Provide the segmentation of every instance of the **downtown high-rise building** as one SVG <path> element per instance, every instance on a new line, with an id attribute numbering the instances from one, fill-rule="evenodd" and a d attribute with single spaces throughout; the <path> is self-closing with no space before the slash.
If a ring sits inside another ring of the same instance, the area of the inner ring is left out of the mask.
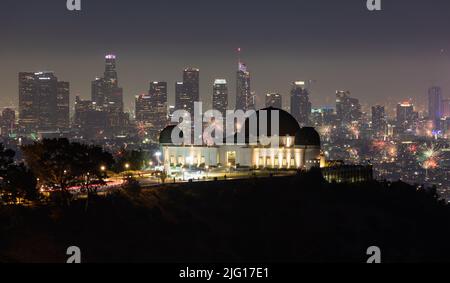
<path id="1" fill-rule="evenodd" d="M 224 79 L 217 79 L 214 81 L 213 90 L 213 109 L 219 111 L 222 115 L 222 117 L 226 118 L 226 113 L 228 109 L 228 85 L 226 80 Z"/>
<path id="2" fill-rule="evenodd" d="M 255 95 L 251 91 L 251 77 L 246 64 L 245 64 L 239 60 L 239 64 L 237 73 L 236 96 L 236 110 L 242 110 L 246 112 L 250 110 L 255 110 Z"/>
<path id="3" fill-rule="evenodd" d="M 312 105 L 309 99 L 309 93 L 306 87 L 306 82 L 302 81 L 296 81 L 292 83 L 291 90 L 291 109 L 290 107 L 291 114 L 297 121 L 301 126 L 306 126 L 310 124 L 310 118 L 312 109 Z"/>
<path id="4" fill-rule="evenodd" d="M 190 103 L 190 99 L 189 98 L 185 93 L 184 83 L 182 82 L 176 82 L 175 85 L 175 110 L 187 110 Z"/>
<path id="5" fill-rule="evenodd" d="M 450 116 L 450 99 L 446 98 L 442 100 L 442 106 L 443 104 L 442 108 L 443 110 L 442 114 L 443 118 L 449 118 Z"/>
<path id="6" fill-rule="evenodd" d="M 408 102 L 402 102 L 404 103 L 399 103 L 397 106 L 397 119 L 396 117 L 397 123 L 397 133 L 403 133 L 406 131 L 414 131 L 417 122 L 419 117 L 418 112 L 415 111 L 414 106 L 412 103 Z"/>
<path id="7" fill-rule="evenodd" d="M 372 107 L 372 129 L 374 132 L 375 136 L 381 136 L 385 134 L 386 134 L 387 128 L 387 119 L 386 115 L 385 108 L 384 106 L 377 105 Z"/>
<path id="8" fill-rule="evenodd" d="M 16 113 L 13 109 L 9 108 L 5 108 L 2 112 L 0 118 L 0 122 L 1 136 L 5 137 L 9 136 L 15 132 L 16 124 Z"/>
<path id="9" fill-rule="evenodd" d="M 118 85 L 118 76 L 117 72 L 116 55 L 110 54 L 109 54 L 105 56 L 105 66 L 104 79 L 113 86 L 117 87 Z"/>
<path id="10" fill-rule="evenodd" d="M 193 118 L 194 112 L 194 103 L 200 101 L 200 91 L 199 93 L 200 85 L 200 70 L 196 68 L 186 68 L 183 72 L 183 82 L 176 82 L 175 86 L 175 90 L 176 110 L 184 110 L 190 113 Z"/>
<path id="11" fill-rule="evenodd" d="M 111 135 L 116 135 L 123 132 L 125 126 L 129 124 L 129 119 L 128 115 L 124 113 L 123 90 L 119 85 L 118 75 L 116 68 L 117 65 L 116 60 L 117 59 L 116 55 L 110 54 L 105 56 L 105 67 L 104 76 L 96 79 L 91 83 L 92 89 L 91 97 L 97 108 L 97 110 L 107 113 L 106 117 L 107 117 L 105 132 Z"/>
<path id="12" fill-rule="evenodd" d="M 428 112 L 429 118 L 432 122 L 435 129 L 439 129 L 440 127 L 440 123 L 441 119 L 443 116 L 444 107 L 443 106 L 443 102 L 442 89 L 439 87 L 434 86 L 436 87 L 431 87 L 428 91 Z"/>
<path id="13" fill-rule="evenodd" d="M 155 143 L 160 133 L 168 124 L 168 101 L 167 82 L 151 82 L 148 94 L 143 94 L 136 97 L 135 106 L 136 120 L 142 127 L 146 128 L 149 136 Z"/>
<path id="14" fill-rule="evenodd" d="M 108 125 L 108 113 L 99 108 L 96 103 L 91 100 L 85 100 L 77 96 L 75 100 L 75 111 L 73 125 L 73 129 L 80 139 L 89 140 L 98 140 L 104 138 L 106 135 L 105 129 Z"/>
<path id="15" fill-rule="evenodd" d="M 19 125 L 22 132 L 26 134 L 48 131 L 55 131 L 59 129 L 58 124 L 58 118 L 64 116 L 66 113 L 66 107 L 58 107 L 58 103 L 60 102 L 58 94 L 59 86 L 68 86 L 69 83 L 59 82 L 53 72 L 38 72 L 34 73 L 28 72 L 21 72 L 19 75 Z M 63 93 L 66 99 L 71 95 L 68 91 Z"/>
<path id="16" fill-rule="evenodd" d="M 146 94 L 142 94 L 135 97 L 135 113 L 136 117 L 135 118 L 136 122 L 137 122 L 146 126 L 147 127 L 151 126 L 150 122 L 152 115 L 152 103 L 150 95 Z"/>
<path id="17" fill-rule="evenodd" d="M 70 127 L 70 82 L 58 82 L 57 87 L 57 108 L 56 125 L 59 131 L 68 130 Z"/>
<path id="18" fill-rule="evenodd" d="M 362 116 L 362 108 L 360 103 L 358 99 L 351 97 L 351 93 L 348 91 L 336 91 L 336 111 L 337 115 L 338 123 L 345 126 L 354 122 L 359 122 Z"/>
<path id="19" fill-rule="evenodd" d="M 282 109 L 282 95 L 278 93 L 268 93 L 267 95 L 266 93 L 265 105 L 266 107 L 270 107 L 280 109 Z"/>

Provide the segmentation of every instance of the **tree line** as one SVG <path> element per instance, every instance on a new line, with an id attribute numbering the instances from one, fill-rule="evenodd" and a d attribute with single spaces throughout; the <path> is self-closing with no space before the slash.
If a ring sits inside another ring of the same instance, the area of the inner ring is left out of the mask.
<path id="1" fill-rule="evenodd" d="M 24 159 L 20 162 L 15 161 L 16 153 L 0 144 L 0 191 L 1 201 L 5 204 L 11 204 L 35 202 L 40 200 L 40 188 L 49 189 L 59 195 L 60 199 L 65 202 L 70 202 L 71 195 L 70 188 L 77 187 L 91 195 L 96 193 L 96 185 L 106 185 L 105 180 L 107 176 L 107 171 L 121 172 L 125 163 L 130 165 L 130 170 L 139 170 L 147 157 L 142 151 L 128 151 L 124 149 L 120 150 L 116 156 L 98 146 L 72 142 L 66 139 L 46 139 L 29 145 L 25 145 L 20 148 Z"/>

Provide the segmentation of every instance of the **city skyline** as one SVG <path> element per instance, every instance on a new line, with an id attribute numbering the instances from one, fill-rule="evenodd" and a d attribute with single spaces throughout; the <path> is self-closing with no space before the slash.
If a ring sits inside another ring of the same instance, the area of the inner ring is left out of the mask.
<path id="1" fill-rule="evenodd" d="M 277 4 L 261 1 L 256 12 L 250 2 L 242 3 L 237 12 L 232 9 L 234 0 L 222 5 L 212 18 L 209 14 L 215 6 L 202 1 L 186 4 L 176 0 L 126 4 L 116 1 L 109 1 L 107 10 L 101 0 L 85 2 L 81 13 L 70 13 L 53 1 L 42 1 L 35 3 L 6 1 L 0 23 L 9 29 L 2 29 L 0 35 L 3 40 L 1 58 L 3 65 L 0 74 L 2 88 L 0 94 L 0 107 L 17 105 L 16 73 L 26 70 L 50 70 L 56 72 L 62 80 L 71 82 L 72 104 L 76 95 L 86 98 L 90 96 L 90 83 L 101 71 L 101 55 L 111 52 L 119 56 L 118 70 L 121 74 L 126 110 L 131 110 L 135 96 L 146 92 L 149 81 L 167 81 L 170 105 L 174 99 L 174 82 L 179 80 L 180 72 L 186 67 L 200 68 L 202 78 L 200 88 L 201 99 L 212 97 L 211 88 L 215 78 L 224 78 L 229 82 L 230 104 L 234 105 L 235 76 L 237 60 L 236 48 L 241 47 L 243 51 L 242 60 L 248 65 L 252 75 L 252 89 L 257 92 L 259 106 L 263 105 L 266 93 L 282 93 L 285 103 L 289 100 L 290 82 L 298 80 L 315 80 L 310 98 L 313 105 L 333 105 L 335 90 L 350 90 L 355 97 L 368 104 L 379 104 L 391 98 L 393 104 L 411 97 L 420 105 L 427 103 L 427 89 L 435 84 L 442 87 L 444 96 L 448 95 L 450 87 L 450 58 L 447 51 L 450 45 L 445 35 L 448 22 L 445 11 L 449 4 L 440 0 L 424 7 L 417 1 L 397 1 L 386 4 L 383 12 L 374 14 L 367 11 L 362 1 L 348 1 L 338 4 L 331 1 L 281 1 Z M 128 5 L 133 7 L 125 11 L 136 15 L 134 22 L 114 21 Z M 189 33 L 182 30 L 183 9 L 191 14 Z M 25 27 L 39 21 L 41 28 L 32 33 Z M 143 17 L 143 11 L 160 11 L 149 18 Z M 251 24 L 241 24 L 234 18 L 241 18 Z M 59 40 L 55 41 L 54 33 L 58 33 Z M 313 14 L 321 14 L 318 20 Z M 358 20 L 358 28 L 353 24 Z M 49 28 L 56 28 L 52 33 Z"/>

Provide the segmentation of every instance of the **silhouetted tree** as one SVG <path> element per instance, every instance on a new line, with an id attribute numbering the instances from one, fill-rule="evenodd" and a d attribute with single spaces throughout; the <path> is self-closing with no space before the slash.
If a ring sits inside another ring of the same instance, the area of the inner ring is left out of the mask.
<path id="1" fill-rule="evenodd" d="M 38 192 L 36 179 L 29 169 L 22 164 L 18 165 L 14 164 L 15 151 L 3 148 L 5 147 L 0 143 L 0 189 L 3 201 L 9 203 L 17 203 L 18 199 L 34 200 L 38 200 Z"/>
<path id="2" fill-rule="evenodd" d="M 102 166 L 111 167 L 114 161 L 112 155 L 102 149 L 103 148 L 77 143 L 72 143 L 65 139 L 47 139 L 27 146 L 22 147 L 23 154 L 28 165 L 36 176 L 41 180 L 42 184 L 48 187 L 58 189 L 63 193 L 63 197 L 69 204 L 70 198 L 70 194 L 68 190 L 71 186 L 80 186 L 88 190 L 89 194 L 93 193 L 91 186 L 93 182 L 103 182 L 104 175 L 101 169 Z"/>
<path id="3" fill-rule="evenodd" d="M 5 149 L 3 144 L 0 144 L 0 177 L 4 177 L 9 166 L 14 163 L 14 160 L 15 152 L 11 150 L 7 149 Z"/>
<path id="4" fill-rule="evenodd" d="M 23 199 L 31 201 L 35 201 L 39 199 L 39 194 L 37 186 L 37 181 L 33 174 L 23 163 L 19 165 L 11 165 L 8 167 L 3 188 L 4 192 L 4 201 L 9 202 L 17 203 L 18 199 Z"/>
<path id="5" fill-rule="evenodd" d="M 127 150 L 123 147 L 118 153 L 116 157 L 116 163 L 114 167 L 114 172 L 122 172 L 124 169 L 124 165 L 126 164 L 130 165 L 128 169 L 133 171 L 140 170 L 148 164 L 151 159 L 150 155 L 146 152 L 141 150 L 137 151 L 138 150 Z"/>

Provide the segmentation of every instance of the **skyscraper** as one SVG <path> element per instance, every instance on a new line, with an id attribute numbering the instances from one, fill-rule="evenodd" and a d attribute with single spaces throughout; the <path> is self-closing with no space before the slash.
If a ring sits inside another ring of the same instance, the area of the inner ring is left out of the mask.
<path id="1" fill-rule="evenodd" d="M 57 87 L 57 112 L 56 123 L 57 129 L 62 130 L 66 130 L 70 128 L 70 82 L 58 82 Z"/>
<path id="2" fill-rule="evenodd" d="M 362 116 L 361 106 L 358 99 L 353 98 L 349 95 L 351 95 L 349 91 L 336 91 L 336 107 L 337 117 L 341 125 L 347 125 L 353 122 L 356 122 L 360 120 Z"/>
<path id="3" fill-rule="evenodd" d="M 58 81 L 52 72 L 37 73 L 38 84 L 36 85 L 39 102 L 39 123 L 39 130 L 44 131 L 52 131 L 56 130 L 57 96 L 57 85 Z"/>
<path id="4" fill-rule="evenodd" d="M 39 101 L 36 92 L 36 77 L 34 73 L 26 72 L 20 72 L 19 75 L 19 125 L 22 132 L 27 133 L 36 132 L 38 128 Z"/>
<path id="5" fill-rule="evenodd" d="M 222 113 L 222 117 L 226 118 L 226 112 L 228 109 L 228 88 L 227 81 L 224 79 L 216 79 L 213 86 L 213 109 L 218 111 Z"/>
<path id="6" fill-rule="evenodd" d="M 282 109 L 282 95 L 278 93 L 269 93 L 266 95 L 266 99 L 265 103 L 266 107 L 274 107 L 272 108 Z"/>
<path id="7" fill-rule="evenodd" d="M 136 97 L 136 121 L 137 121 L 147 128 L 151 139 L 156 142 L 159 134 L 168 124 L 168 107 L 167 82 L 151 82 L 149 90 L 148 95 L 141 95 Z"/>
<path id="8" fill-rule="evenodd" d="M 1 132 L 1 136 L 6 137 L 14 133 L 16 122 L 16 116 L 15 111 L 9 108 L 5 108 L 2 112 L 1 118 L 0 121 Z"/>
<path id="9" fill-rule="evenodd" d="M 151 122 L 154 126 L 154 128 L 158 133 L 162 131 L 167 125 L 167 119 L 168 115 L 167 110 L 168 105 L 167 98 L 167 82 L 150 82 L 150 88 L 148 93 L 152 102 Z"/>
<path id="10" fill-rule="evenodd" d="M 186 99 L 187 109 L 185 109 L 191 113 L 192 116 L 194 113 L 194 103 L 200 101 L 200 97 L 199 88 L 200 79 L 199 77 L 200 73 L 199 69 L 193 68 L 186 68 L 183 73 L 183 80 L 184 92 L 186 96 L 187 100 Z"/>
<path id="11" fill-rule="evenodd" d="M 34 73 L 26 72 L 21 72 L 19 75 L 19 123 L 21 130 L 25 133 L 35 133 L 38 131 L 54 131 L 58 129 L 58 117 L 60 114 L 58 106 L 58 80 L 53 72 L 38 72 Z M 68 93 L 64 93 L 64 95 L 68 95 Z"/>
<path id="12" fill-rule="evenodd" d="M 139 123 L 149 124 L 152 109 L 150 96 L 147 94 L 142 94 L 135 97 L 135 109 L 136 121 Z"/>
<path id="13" fill-rule="evenodd" d="M 124 112 L 123 93 L 123 89 L 119 87 L 116 66 L 116 55 L 110 54 L 105 56 L 105 69 L 103 78 L 96 78 L 92 83 L 92 102 L 95 102 L 98 111 L 106 112 L 108 121 L 105 131 L 111 135 L 114 135 L 122 132 L 128 123 L 128 117 Z"/>
<path id="14" fill-rule="evenodd" d="M 255 110 L 255 98 L 251 91 L 251 77 L 247 67 L 243 62 L 239 61 L 239 67 L 237 73 L 237 78 L 236 101 L 236 110 L 242 110 L 245 112 L 249 110 Z"/>
<path id="15" fill-rule="evenodd" d="M 386 131 L 387 127 L 387 121 L 386 116 L 385 107 L 377 105 L 372 107 L 372 128 L 376 136 L 377 135 L 384 135 Z"/>
<path id="16" fill-rule="evenodd" d="M 189 105 L 190 101 L 189 97 L 186 94 L 184 84 L 183 82 L 176 82 L 175 85 L 175 99 L 176 101 L 175 106 L 175 110 L 185 110 L 189 109 Z"/>
<path id="17" fill-rule="evenodd" d="M 450 117 L 450 99 L 443 99 L 442 101 L 443 107 L 442 105 L 443 110 L 442 115 L 445 119 L 446 118 Z"/>
<path id="18" fill-rule="evenodd" d="M 431 87 L 428 91 L 428 109 L 429 118 L 433 123 L 433 125 L 435 129 L 439 129 L 440 127 L 440 121 L 443 116 L 443 104 L 442 89 L 439 87 L 434 86 L 436 87 Z"/>
<path id="19" fill-rule="evenodd" d="M 402 133 L 409 130 L 414 130 L 414 128 L 418 118 L 418 113 L 414 111 L 414 106 L 412 103 L 408 102 L 404 102 L 397 105 L 397 125 L 398 133 Z"/>
<path id="20" fill-rule="evenodd" d="M 113 86 L 116 87 L 118 86 L 118 76 L 116 68 L 116 55 L 110 54 L 109 54 L 105 56 L 105 66 L 104 79 Z"/>
<path id="21" fill-rule="evenodd" d="M 94 102 L 100 107 L 107 107 L 107 88 L 105 87 L 106 83 L 104 78 L 96 78 L 91 84 L 91 94 L 92 102 Z"/>
<path id="22" fill-rule="evenodd" d="M 312 107 L 312 105 L 309 100 L 309 94 L 306 88 L 306 83 L 303 81 L 296 81 L 292 83 L 291 94 L 291 114 L 297 119 L 298 123 L 302 126 L 306 126 L 310 123 L 310 119 Z"/>
<path id="23" fill-rule="evenodd" d="M 101 108 L 97 106 L 96 102 L 89 100 L 84 100 L 77 96 L 75 102 L 74 128 L 79 135 L 79 137 L 85 140 L 92 140 L 101 139 L 106 136 L 105 128 L 107 128 L 108 124 L 108 113 L 102 110 Z"/>

